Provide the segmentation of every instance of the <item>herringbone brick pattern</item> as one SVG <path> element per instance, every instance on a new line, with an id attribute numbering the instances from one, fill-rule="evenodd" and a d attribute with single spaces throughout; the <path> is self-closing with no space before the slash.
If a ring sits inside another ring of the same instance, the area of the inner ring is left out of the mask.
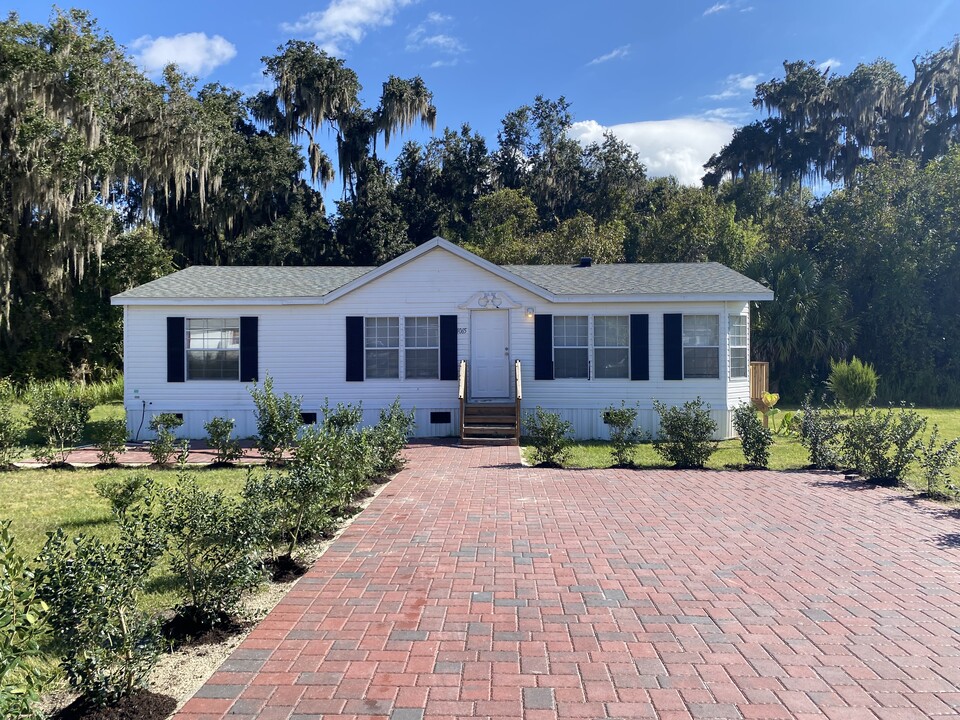
<path id="1" fill-rule="evenodd" d="M 900 720 L 960 714 L 960 522 L 946 510 L 890 490 L 866 488 L 827 474 L 754 472 L 570 471 L 521 468 L 516 447 L 474 448 L 420 444 L 409 449 L 410 465 L 377 498 L 181 711 L 182 720 L 218 719 L 447 718 L 692 718 Z"/>

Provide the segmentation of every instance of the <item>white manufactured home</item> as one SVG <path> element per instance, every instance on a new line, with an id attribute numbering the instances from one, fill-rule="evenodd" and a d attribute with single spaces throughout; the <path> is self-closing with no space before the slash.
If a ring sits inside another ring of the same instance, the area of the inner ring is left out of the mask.
<path id="1" fill-rule="evenodd" d="M 773 299 L 772 291 L 718 263 L 594 265 L 586 258 L 575 266 L 498 266 L 438 237 L 379 267 L 191 267 L 112 297 L 124 310 L 125 411 L 131 438 L 147 439 L 150 417 L 163 412 L 183 414 L 183 437 L 203 438 L 205 423 L 217 416 L 235 419 L 240 437 L 257 432 L 249 388 L 270 374 L 277 391 L 303 396 L 304 422 L 313 422 L 325 401 L 363 403 L 364 422 L 375 423 L 379 411 L 399 397 L 405 409 L 415 408 L 417 436 L 516 435 L 516 415 L 539 406 L 572 421 L 577 438 L 607 438 L 603 409 L 622 400 L 640 406 L 639 422 L 649 433 L 657 430 L 653 399 L 676 405 L 700 396 L 709 405 L 722 437 L 732 437 L 731 409 L 750 400 L 749 303 Z"/>

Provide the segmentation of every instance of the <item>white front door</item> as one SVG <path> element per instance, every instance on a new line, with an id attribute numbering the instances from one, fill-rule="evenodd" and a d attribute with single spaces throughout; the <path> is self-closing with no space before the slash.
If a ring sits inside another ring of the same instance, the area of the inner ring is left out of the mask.
<path id="1" fill-rule="evenodd" d="M 471 378 L 470 395 L 474 398 L 509 398 L 509 310 L 476 310 L 471 312 Z"/>

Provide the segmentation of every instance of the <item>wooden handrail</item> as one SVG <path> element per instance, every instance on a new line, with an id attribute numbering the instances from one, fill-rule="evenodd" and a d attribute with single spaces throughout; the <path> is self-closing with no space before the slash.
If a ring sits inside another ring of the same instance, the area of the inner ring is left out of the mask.
<path id="1" fill-rule="evenodd" d="M 465 410 L 467 383 L 467 364 L 466 360 L 461 360 L 459 366 L 459 388 L 458 393 L 460 417 L 460 437 L 463 438 L 464 423 L 465 417 Z"/>
<path id="2" fill-rule="evenodd" d="M 519 359 L 515 361 L 515 395 L 516 439 L 519 445 L 521 433 L 521 419 L 522 381 L 522 375 L 521 362 Z"/>

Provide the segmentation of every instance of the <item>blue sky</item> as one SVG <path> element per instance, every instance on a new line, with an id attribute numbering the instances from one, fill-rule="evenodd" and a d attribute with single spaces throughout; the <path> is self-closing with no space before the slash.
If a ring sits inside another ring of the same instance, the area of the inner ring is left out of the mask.
<path id="1" fill-rule="evenodd" d="M 437 131 L 467 122 L 494 146 L 501 117 L 538 95 L 567 97 L 577 122 L 573 134 L 585 141 L 599 138 L 608 127 L 639 150 L 651 175 L 675 174 L 686 183 L 698 182 L 704 161 L 728 140 L 734 127 L 758 116 L 750 104 L 755 83 L 781 75 L 783 60 L 809 59 L 843 73 L 883 55 L 910 77 L 912 57 L 947 45 L 960 29 L 960 4 L 954 0 L 904 0 L 774 2 L 770 0 L 677 0 L 659 3 L 640 0 L 444 2 L 440 0 L 293 0 L 219 2 L 178 0 L 148 3 L 89 0 L 83 6 L 151 73 L 173 60 L 204 82 L 218 81 L 253 93 L 263 84 L 260 59 L 290 38 L 310 39 L 342 57 L 359 74 L 367 104 L 376 104 L 381 84 L 390 73 L 404 77 L 421 75 L 433 93 L 439 113 Z M 47 21 L 51 6 L 23 0 L 15 9 L 24 20 Z M 407 136 L 423 141 L 430 133 L 415 131 Z"/>

